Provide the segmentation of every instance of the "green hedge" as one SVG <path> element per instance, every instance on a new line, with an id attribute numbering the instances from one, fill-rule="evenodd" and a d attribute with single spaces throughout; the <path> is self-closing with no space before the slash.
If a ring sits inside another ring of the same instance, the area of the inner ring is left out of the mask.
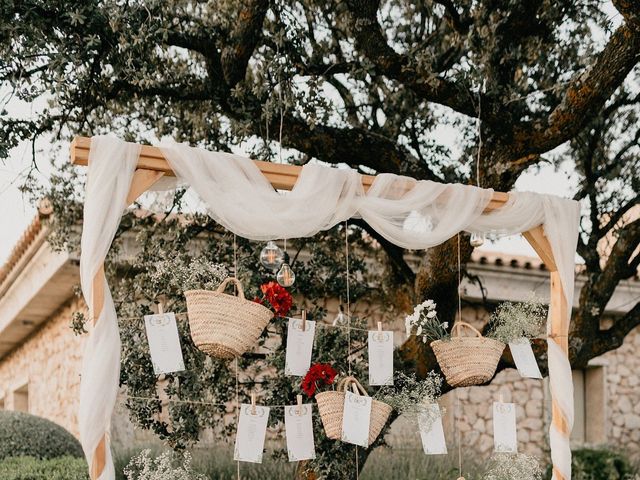
<path id="1" fill-rule="evenodd" d="M 622 480 L 632 478 L 634 471 L 627 457 L 623 454 L 615 451 L 603 449 L 580 449 L 573 451 L 572 472 L 572 477 L 577 480 Z"/>
<path id="2" fill-rule="evenodd" d="M 603 448 L 597 449 L 584 448 L 572 450 L 572 480 L 629 480 L 635 477 L 638 472 L 634 469 L 625 454 L 611 449 Z M 547 479 L 551 478 L 552 468 L 550 464 L 547 470 Z"/>
<path id="3" fill-rule="evenodd" d="M 89 480 L 88 469 L 85 460 L 69 456 L 59 457 L 59 458 L 43 460 L 32 457 L 21 457 L 7 458 L 0 462 L 0 479 L 5 480 Z"/>
<path id="4" fill-rule="evenodd" d="M 78 457 L 83 457 L 82 447 L 76 438 L 62 427 L 46 419 L 21 412 L 5 411 L 0 411 L 0 460 L 11 457 L 29 456 L 42 459 L 47 459 L 65 456 Z"/>

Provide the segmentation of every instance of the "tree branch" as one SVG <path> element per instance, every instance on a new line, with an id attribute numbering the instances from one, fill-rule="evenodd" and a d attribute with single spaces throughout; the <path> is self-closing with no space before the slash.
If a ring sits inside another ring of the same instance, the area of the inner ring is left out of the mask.
<path id="1" fill-rule="evenodd" d="M 595 357 L 620 347 L 623 343 L 626 336 L 635 328 L 640 324 L 640 303 L 638 303 L 623 316 L 616 320 L 611 328 L 602 332 L 593 339 L 593 348 L 592 355 Z"/>
<path id="2" fill-rule="evenodd" d="M 467 87 L 436 75 L 426 77 L 415 69 L 407 56 L 399 54 L 390 47 L 377 19 L 377 12 L 379 5 L 379 0 L 349 0 L 347 4 L 350 12 L 351 27 L 355 38 L 356 48 L 370 60 L 381 74 L 402 83 L 422 99 L 441 104 L 466 115 L 473 117 L 477 116 L 476 108 Z M 488 105 L 489 98 L 482 98 L 483 105 Z"/>
<path id="3" fill-rule="evenodd" d="M 232 31 L 227 44 L 222 50 L 221 57 L 222 68 L 225 80 L 230 87 L 234 86 L 240 81 L 244 79 L 248 63 L 258 42 L 262 37 L 262 27 L 269 5 L 269 0 L 248 0 L 243 6 L 239 13 L 235 27 Z"/>
<path id="4" fill-rule="evenodd" d="M 625 23 L 616 30 L 605 47 L 598 55 L 589 69 L 576 75 L 571 82 L 560 104 L 555 107 L 548 117 L 541 121 L 523 123 L 516 127 L 514 135 L 515 151 L 543 153 L 554 148 L 578 133 L 590 119 L 594 117 L 603 107 L 606 101 L 622 83 L 628 74 L 640 59 L 640 27 Z"/>

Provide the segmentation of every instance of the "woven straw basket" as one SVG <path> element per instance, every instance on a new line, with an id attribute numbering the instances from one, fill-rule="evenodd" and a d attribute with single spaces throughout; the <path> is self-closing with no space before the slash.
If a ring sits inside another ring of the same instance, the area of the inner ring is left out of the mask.
<path id="1" fill-rule="evenodd" d="M 329 439 L 337 440 L 341 440 L 343 414 L 345 393 L 344 390 L 350 385 L 354 386 L 359 390 L 362 395 L 368 396 L 368 394 L 356 378 L 349 376 L 340 381 L 337 387 L 337 391 L 330 391 L 322 392 L 316 395 L 316 399 L 319 411 L 326 434 Z M 379 435 L 387 420 L 393 408 L 385 403 L 376 400 L 372 400 L 368 444 L 371 445 Z"/>
<path id="2" fill-rule="evenodd" d="M 495 373 L 500 358 L 505 347 L 503 343 L 490 338 L 483 337 L 479 331 L 471 325 L 465 322 L 459 321 L 453 327 L 451 340 L 435 340 L 431 345 L 437 360 L 446 378 L 447 383 L 453 387 L 468 386 L 483 384 L 491 379 Z M 476 337 L 460 337 L 462 327 L 466 327 L 475 333 Z"/>
<path id="3" fill-rule="evenodd" d="M 274 314 L 267 308 L 255 302 L 246 300 L 241 283 L 237 278 L 229 277 L 223 281 L 215 291 L 199 290 L 190 290 L 184 292 L 186 299 L 190 330 L 193 341 L 197 348 L 213 357 L 227 359 L 240 356 L 257 343 L 258 338 Z M 223 293 L 225 288 L 231 281 L 237 286 L 238 297 Z"/>

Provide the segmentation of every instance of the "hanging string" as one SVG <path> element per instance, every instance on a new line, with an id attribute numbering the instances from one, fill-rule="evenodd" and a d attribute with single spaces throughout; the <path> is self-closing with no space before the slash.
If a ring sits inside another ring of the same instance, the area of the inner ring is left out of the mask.
<path id="1" fill-rule="evenodd" d="M 239 424 L 240 412 L 239 389 L 239 377 L 238 358 L 236 355 L 235 360 L 235 392 L 236 414 L 236 420 L 238 426 Z M 233 241 L 233 248 L 234 276 L 238 279 L 238 265 L 237 242 L 237 236 L 234 232 Z M 237 480 L 240 480 L 240 462 L 241 461 L 237 460 Z M 236 289 L 236 285 L 234 282 L 234 291 L 237 295 Z"/>
<path id="2" fill-rule="evenodd" d="M 346 295 L 347 331 L 347 350 L 348 376 L 352 375 L 351 329 L 350 294 L 350 274 L 349 251 L 348 228 L 348 221 L 345 221 L 345 249 L 346 283 Z M 359 480 L 359 456 L 358 447 L 356 444 L 355 449 L 355 460 L 356 480 Z"/>
<path id="3" fill-rule="evenodd" d="M 480 165 L 482 145 L 481 117 L 482 108 L 481 104 L 482 100 L 482 95 L 486 88 L 486 80 L 483 81 L 482 87 L 478 89 L 478 116 L 476 120 L 476 124 L 478 139 L 478 144 L 476 166 L 476 173 L 477 185 L 480 189 L 481 186 L 480 175 Z"/>
<path id="4" fill-rule="evenodd" d="M 458 459 L 458 465 L 459 477 L 462 477 L 462 463 L 461 440 L 461 430 L 460 426 L 461 418 L 461 411 L 459 389 L 456 388 L 456 423 L 457 437 Z M 457 265 L 458 281 L 457 288 L 458 310 L 458 321 L 462 322 L 461 295 L 461 249 L 460 232 L 457 235 Z"/>
<path id="5" fill-rule="evenodd" d="M 460 426 L 461 420 L 461 410 L 460 401 L 459 388 L 455 388 L 456 396 L 456 432 L 457 436 L 458 456 L 458 465 L 459 477 L 462 477 L 462 462 L 461 439 L 461 430 Z"/>
<path id="6" fill-rule="evenodd" d="M 279 101 L 280 120 L 279 131 L 279 163 L 283 163 L 282 156 L 282 145 L 283 125 L 284 111 L 283 113 L 282 90 L 282 83 L 279 81 L 278 95 Z"/>
<path id="7" fill-rule="evenodd" d="M 347 341 L 348 355 L 347 359 L 348 363 L 348 374 L 350 377 L 352 373 L 351 356 L 351 324 L 350 301 L 350 274 L 349 253 L 348 230 L 348 221 L 345 221 L 345 252 L 346 274 L 346 302 L 347 324 Z"/>
<path id="8" fill-rule="evenodd" d="M 240 412 L 239 391 L 238 362 L 238 358 L 236 355 L 235 360 L 235 392 L 236 414 L 236 424 L 239 425 Z M 241 461 L 237 460 L 237 480 L 240 480 L 240 462 Z"/>
<path id="9" fill-rule="evenodd" d="M 462 321 L 461 298 L 461 253 L 460 232 L 457 235 L 457 258 L 458 284 L 457 288 L 458 310 L 458 321 Z"/>
<path id="10" fill-rule="evenodd" d="M 267 99 L 265 103 L 266 107 L 265 118 L 266 116 L 266 137 L 265 146 L 267 150 L 267 161 L 270 161 L 270 155 L 271 151 L 269 141 L 269 120 L 270 122 L 269 100 Z"/>

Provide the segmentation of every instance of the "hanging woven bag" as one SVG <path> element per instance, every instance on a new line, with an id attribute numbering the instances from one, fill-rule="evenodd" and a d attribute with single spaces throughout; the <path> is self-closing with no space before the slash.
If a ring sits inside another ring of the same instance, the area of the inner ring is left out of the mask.
<path id="1" fill-rule="evenodd" d="M 230 277 L 222 282 L 215 291 L 201 290 L 190 290 L 184 292 L 186 299 L 190 330 L 192 339 L 197 348 L 214 358 L 227 359 L 240 356 L 257 344 L 260 335 L 273 316 L 273 312 L 261 304 L 245 299 L 244 293 L 240 280 Z M 224 289 L 230 283 L 235 283 L 238 296 L 225 294 Z"/>
<path id="2" fill-rule="evenodd" d="M 506 344 L 493 339 L 484 337 L 476 328 L 465 322 L 460 321 L 455 323 L 452 329 L 452 337 L 448 340 L 436 340 L 431 343 L 432 349 L 449 385 L 456 387 L 479 385 L 487 382 L 494 376 L 497 366 Z M 477 336 L 471 337 L 461 337 L 461 329 L 464 327 L 472 331 Z"/>
<path id="3" fill-rule="evenodd" d="M 337 440 L 341 439 L 345 391 L 350 385 L 354 387 L 354 393 L 358 392 L 365 396 L 369 396 L 366 391 L 354 376 L 348 376 L 338 383 L 336 391 L 327 391 L 316 394 L 316 399 L 319 411 L 326 434 L 329 439 Z M 368 444 L 371 445 L 381 432 L 392 410 L 391 406 L 383 402 L 376 400 L 372 400 L 369 430 Z"/>

